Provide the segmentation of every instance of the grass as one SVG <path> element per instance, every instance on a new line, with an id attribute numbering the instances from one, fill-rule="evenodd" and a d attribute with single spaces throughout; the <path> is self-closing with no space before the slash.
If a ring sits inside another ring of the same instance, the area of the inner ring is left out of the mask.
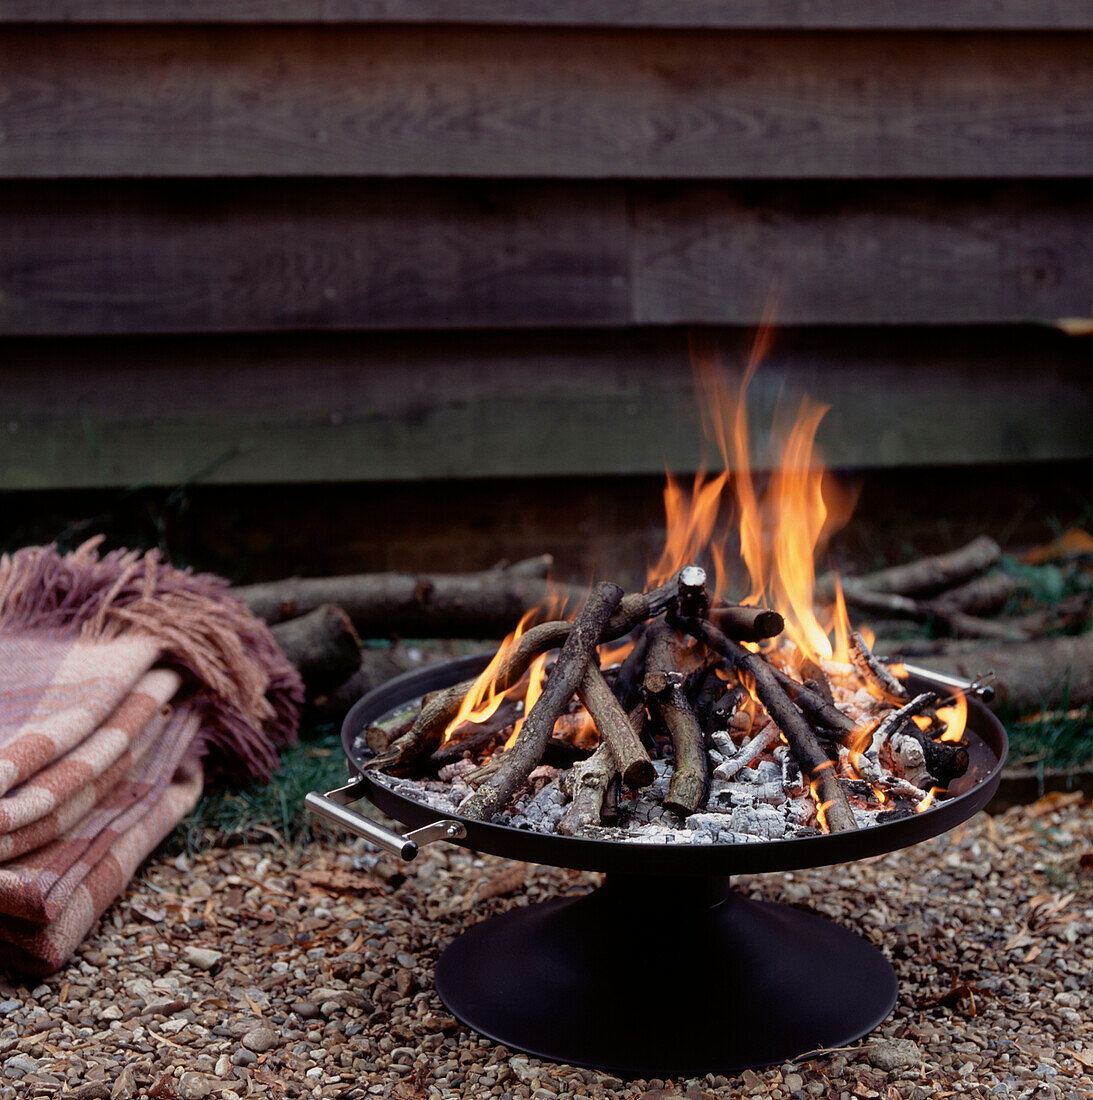
<path id="1" fill-rule="evenodd" d="M 308 737 L 284 753 L 280 766 L 269 783 L 253 783 L 240 787 L 214 782 L 207 788 L 196 810 L 178 826 L 167 842 L 169 851 L 191 853 L 212 844 L 227 845 L 262 839 L 273 839 L 293 849 L 330 830 L 304 808 L 304 795 L 313 790 L 324 792 L 344 784 L 348 779 L 348 767 L 337 732 L 329 725 L 305 731 Z"/>
<path id="2" fill-rule="evenodd" d="M 1004 721 L 1010 741 L 1010 765 L 1034 766 L 1040 770 L 1075 770 L 1085 766 L 1093 766 L 1093 709 L 1086 707 L 1071 711 L 1061 710 L 1034 717 Z"/>

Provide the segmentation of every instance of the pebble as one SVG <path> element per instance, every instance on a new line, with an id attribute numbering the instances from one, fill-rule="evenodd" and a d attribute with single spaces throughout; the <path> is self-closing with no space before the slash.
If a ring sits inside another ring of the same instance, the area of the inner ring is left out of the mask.
<path id="1" fill-rule="evenodd" d="M 921 1066 L 923 1062 L 922 1051 L 914 1041 L 907 1039 L 891 1039 L 871 1044 L 867 1050 L 866 1056 L 870 1064 L 879 1069 L 890 1071 L 894 1069 Z"/>
<path id="2" fill-rule="evenodd" d="M 182 949 L 181 956 L 182 961 L 205 971 L 210 971 L 219 964 L 223 956 L 218 950 L 191 945 L 187 945 Z"/>
<path id="3" fill-rule="evenodd" d="M 138 1087 L 134 1065 L 126 1065 L 115 1080 L 110 1091 L 110 1100 L 129 1100 L 136 1095 Z"/>
<path id="4" fill-rule="evenodd" d="M 5 1078 L 16 1079 L 23 1077 L 38 1070 L 39 1064 L 38 1060 L 25 1054 L 16 1054 L 6 1059 L 3 1064 L 2 1073 Z"/>
<path id="5" fill-rule="evenodd" d="M 1065 1051 L 1093 1056 L 1093 1039 L 1083 1035 L 1093 962 L 1093 876 L 1076 866 L 1077 841 L 1093 834 L 1093 806 L 1083 802 L 1056 810 L 1048 800 L 1030 816 L 1020 807 L 992 819 L 982 815 L 939 838 L 866 862 L 736 880 L 742 893 L 818 911 L 882 947 L 900 977 L 900 1001 L 890 1017 L 852 1049 L 743 1073 L 629 1080 L 517 1054 L 481 1039 L 449 1015 L 436 994 L 431 975 L 440 946 L 489 914 L 591 888 L 598 875 L 534 866 L 520 892 L 474 904 L 466 899 L 512 865 L 500 858 L 440 844 L 425 849 L 403 881 L 394 862 L 368 854 L 362 842 L 322 840 L 290 856 L 275 843 L 254 842 L 228 849 L 205 846 L 183 874 L 169 857 L 155 856 L 93 931 L 80 955 L 46 984 L 1 987 L 9 1009 L 0 1019 L 0 1100 L 107 1100 L 124 1078 L 131 1084 L 112 1100 L 186 1100 L 211 1082 L 207 1100 L 238 1100 L 284 1089 L 284 1100 L 385 1096 L 426 1100 L 566 1098 L 581 1094 L 601 1100 L 721 1100 L 754 1094 L 773 1100 L 930 1100 L 939 1093 L 1032 1100 L 1085 1100 L 1089 1071 Z M 225 900 L 225 919 L 198 929 L 179 919 L 177 957 L 142 912 L 162 909 L 164 897 L 197 897 L 199 881 Z M 384 887 L 350 896 L 321 891 L 295 874 L 301 868 L 369 874 Z M 200 933 L 202 948 L 224 956 L 210 971 L 183 961 Z M 917 1048 L 918 1061 L 876 1064 L 879 1049 L 906 1050 Z M 242 1040 L 264 1029 L 276 1040 L 262 1058 Z M 953 978 L 974 991 L 975 1004 L 960 997 L 939 1005 Z M 170 1016 L 140 1015 L 149 1003 L 181 1005 Z M 239 907 L 272 915 L 271 921 L 234 918 Z M 4 1075 L 5 1062 L 25 1058 L 22 1077 Z M 402 971 L 415 978 L 404 997 L 399 986 Z"/>
<path id="6" fill-rule="evenodd" d="M 242 1039 L 242 1044 L 247 1050 L 257 1053 L 265 1053 L 279 1043 L 278 1033 L 267 1027 L 260 1027 L 245 1034 Z"/>
<path id="7" fill-rule="evenodd" d="M 181 1100 L 203 1100 L 219 1087 L 218 1079 L 202 1073 L 186 1071 L 179 1078 L 175 1088 L 175 1095 Z"/>

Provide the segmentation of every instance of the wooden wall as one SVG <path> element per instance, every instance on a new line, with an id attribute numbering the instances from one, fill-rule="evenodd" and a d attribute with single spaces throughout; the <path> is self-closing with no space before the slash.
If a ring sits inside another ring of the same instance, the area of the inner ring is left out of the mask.
<path id="1" fill-rule="evenodd" d="M 774 288 L 780 336 L 752 394 L 760 421 L 782 391 L 807 391 L 834 406 L 821 435 L 833 463 L 861 467 L 1072 460 L 1091 457 L 1090 338 L 1072 336 L 1093 313 L 1093 8 L 1086 0 L 599 0 L 371 0 L 0 0 L 0 489 L 89 488 L 204 480 L 225 485 L 648 474 L 695 467 L 702 454 L 687 355 L 687 332 L 698 326 L 736 363 Z"/>

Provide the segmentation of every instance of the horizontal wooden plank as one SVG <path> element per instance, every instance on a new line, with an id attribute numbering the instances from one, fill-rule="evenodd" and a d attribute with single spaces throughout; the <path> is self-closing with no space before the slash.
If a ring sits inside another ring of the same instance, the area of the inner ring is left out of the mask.
<path id="1" fill-rule="evenodd" d="M 25 23 L 418 23 L 660 27 L 808 29 L 1093 29 L 1093 14 L 1086 0 L 963 0 L 957 5 L 948 0 L 757 0 L 571 0 L 363 0 L 50 0 L 0 0 L 0 22 Z"/>
<path id="2" fill-rule="evenodd" d="M 1093 47 L 1081 33 L 946 34 L 675 31 L 493 27 L 184 27 L 59 26 L 8 29 L 0 39 L 0 99 L 5 105 L 0 177 L 430 176 L 697 179 L 905 177 L 1079 177 L 1093 175 Z"/>
<path id="3" fill-rule="evenodd" d="M 666 467 L 691 471 L 705 459 L 683 330 L 630 330 L 622 332 L 467 333 L 459 335 L 326 336 L 78 340 L 9 340 L 0 345 L 0 390 L 5 395 L 0 437 L 0 489 L 178 484 L 196 479 L 213 483 L 345 482 L 659 473 Z M 802 392 L 832 406 L 819 435 L 828 460 L 839 468 L 1093 458 L 1087 346 L 1048 329 L 910 329 L 783 330 L 749 393 L 756 464 L 767 464 L 776 403 Z M 728 364 L 746 359 L 748 336 L 733 330 L 712 334 Z"/>
<path id="4" fill-rule="evenodd" d="M 634 319 L 640 323 L 749 323 L 759 318 L 765 296 L 775 291 L 777 316 L 788 323 L 867 322 L 974 323 L 1089 315 L 1093 308 L 1093 191 L 1085 184 L 1070 192 L 1071 203 L 1052 184 L 1039 189 L 1020 186 L 927 188 L 850 186 L 842 188 L 769 187 L 733 190 L 698 186 L 671 189 L 636 206 L 637 229 L 634 274 Z"/>
<path id="5" fill-rule="evenodd" d="M 238 331 L 597 326 L 692 323 L 756 323 L 772 285 L 779 290 L 778 320 L 785 324 L 872 324 L 995 323 L 1088 316 L 1093 298 L 1093 191 L 1080 183 L 974 184 L 693 185 L 670 187 L 616 183 L 401 183 L 313 181 L 7 183 L 0 192 L 0 335 L 71 335 Z"/>

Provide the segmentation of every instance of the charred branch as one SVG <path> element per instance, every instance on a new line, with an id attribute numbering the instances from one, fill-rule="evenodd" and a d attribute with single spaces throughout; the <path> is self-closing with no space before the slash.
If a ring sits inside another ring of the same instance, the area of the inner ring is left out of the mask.
<path id="1" fill-rule="evenodd" d="M 539 699 L 526 717 L 515 744 L 510 749 L 497 773 L 486 780 L 461 808 L 461 812 L 472 819 L 487 820 L 508 802 L 514 792 L 539 762 L 557 719 L 584 678 L 584 674 L 612 614 L 619 604 L 623 594 L 618 586 L 605 582 L 594 587 L 587 601 L 574 621 L 557 659 L 543 686 Z"/>
<path id="2" fill-rule="evenodd" d="M 865 681 L 871 683 L 887 696 L 894 699 L 907 700 L 909 696 L 905 687 L 873 653 L 859 632 L 853 631 L 849 638 L 849 653 L 851 662 Z"/>
<path id="3" fill-rule="evenodd" d="M 904 727 L 903 734 L 914 738 L 918 741 L 922 749 L 925 768 L 941 787 L 948 787 L 950 783 L 966 773 L 970 763 L 969 753 L 966 746 L 956 742 L 936 741 L 912 721 Z"/>
<path id="4" fill-rule="evenodd" d="M 613 690 L 621 706 L 629 712 L 641 699 L 645 662 L 649 639 L 647 630 L 642 626 L 634 640 L 633 646 L 622 662 L 614 680 Z"/>
<path id="5" fill-rule="evenodd" d="M 479 723 L 464 722 L 453 730 L 450 739 L 428 758 L 430 766 L 438 769 L 463 758 L 466 753 L 476 754 L 487 751 L 512 729 L 522 712 L 522 707 L 515 700 L 504 700 L 490 717 Z"/>
<path id="6" fill-rule="evenodd" d="M 679 614 L 687 617 L 705 615 L 709 604 L 709 597 L 706 586 L 707 578 L 705 570 L 696 565 L 689 565 L 680 570 L 678 577 L 678 604 Z"/>

